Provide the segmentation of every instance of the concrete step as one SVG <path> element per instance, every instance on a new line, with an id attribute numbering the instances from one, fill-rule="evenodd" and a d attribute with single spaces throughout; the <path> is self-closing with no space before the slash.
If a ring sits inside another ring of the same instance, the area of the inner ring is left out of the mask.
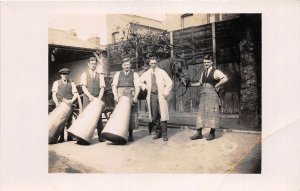
<path id="1" fill-rule="evenodd" d="M 261 131 L 261 130 L 260 126 L 252 123 L 252 121 L 245 121 L 241 122 L 241 120 L 237 114 L 221 114 L 220 125 L 220 129 L 235 130 L 240 130 L 257 131 Z M 170 116 L 170 120 L 168 121 L 169 127 L 176 127 L 183 128 L 186 126 L 189 128 L 195 128 L 196 117 L 196 113 L 171 113 Z M 150 121 L 147 113 L 140 113 L 139 116 L 139 124 L 142 125 L 147 125 Z"/>

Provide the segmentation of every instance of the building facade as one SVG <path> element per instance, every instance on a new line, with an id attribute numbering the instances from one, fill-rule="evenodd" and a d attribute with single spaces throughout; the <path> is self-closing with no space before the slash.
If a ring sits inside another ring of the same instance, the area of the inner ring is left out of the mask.
<path id="1" fill-rule="evenodd" d="M 165 19 L 162 23 L 164 29 L 168 31 L 172 31 L 187 28 L 189 27 L 202 25 L 210 23 L 228 20 L 236 18 L 240 17 L 239 16 L 239 14 L 200 14 L 188 13 L 184 13 L 182 14 L 166 14 L 166 18 Z"/>
<path id="2" fill-rule="evenodd" d="M 161 31 L 163 28 L 162 22 L 157 20 L 143 17 L 135 15 L 125 14 L 110 14 L 106 16 L 107 24 L 107 43 L 110 44 L 116 43 L 122 40 L 122 38 L 126 39 L 129 30 L 133 30 L 139 33 L 143 33 L 150 32 L 155 33 Z"/>

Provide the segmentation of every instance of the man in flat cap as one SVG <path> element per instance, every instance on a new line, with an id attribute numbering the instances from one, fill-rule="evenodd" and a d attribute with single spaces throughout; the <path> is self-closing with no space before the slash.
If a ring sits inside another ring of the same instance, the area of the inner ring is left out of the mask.
<path id="1" fill-rule="evenodd" d="M 77 99 L 79 95 L 78 95 L 75 83 L 70 80 L 69 77 L 70 70 L 66 68 L 64 68 L 60 70 L 59 71 L 61 78 L 61 79 L 54 82 L 52 89 L 52 97 L 56 107 L 63 101 L 69 104 L 71 104 Z M 72 114 L 67 121 L 66 126 L 67 130 L 71 125 L 72 119 Z M 58 142 L 63 142 L 64 140 L 64 131 L 63 131 L 59 138 Z M 72 141 L 73 139 L 69 133 L 68 132 L 67 139 L 68 141 Z"/>
<path id="2" fill-rule="evenodd" d="M 146 98 L 149 111 L 149 117 L 154 129 L 156 130 L 156 134 L 153 138 L 153 140 L 158 139 L 162 137 L 164 141 L 168 141 L 167 132 L 167 122 L 169 119 L 169 107 L 168 102 L 171 98 L 171 91 L 173 86 L 173 82 L 167 73 L 162 69 L 157 66 L 157 57 L 151 57 L 149 62 L 150 68 L 146 72 L 142 74 L 141 78 L 141 86 L 143 90 L 146 88 L 148 93 Z"/>
<path id="3" fill-rule="evenodd" d="M 213 68 L 213 60 L 211 55 L 207 55 L 203 57 L 203 62 L 205 70 L 201 74 L 199 82 L 193 83 L 192 82 L 191 86 L 200 86 L 200 100 L 198 112 L 196 118 L 196 133 L 189 138 L 192 140 L 202 139 L 202 128 L 211 128 L 209 135 L 205 139 L 209 141 L 215 139 L 215 129 L 219 127 L 220 116 L 219 113 L 219 100 L 218 91 L 221 85 L 227 82 L 227 76 L 217 69 Z"/>
<path id="4" fill-rule="evenodd" d="M 88 66 L 88 70 L 82 73 L 81 77 L 81 81 L 82 89 L 84 93 L 83 98 L 83 109 L 85 109 L 87 105 L 95 99 L 102 99 L 104 92 L 105 85 L 104 76 L 96 71 L 97 61 L 95 57 L 90 57 L 89 59 Z M 103 130 L 102 118 L 101 116 L 98 122 L 97 127 L 98 138 L 99 142 L 104 142 L 105 140 L 101 135 L 102 130 Z"/>
<path id="5" fill-rule="evenodd" d="M 128 141 L 130 142 L 134 141 L 133 134 L 133 129 L 137 128 L 137 115 L 138 105 L 136 104 L 138 101 L 138 97 L 140 90 L 140 84 L 139 77 L 137 73 L 131 70 L 131 66 L 130 59 L 129 57 L 126 57 L 122 59 L 122 66 L 123 70 L 118 72 L 114 75 L 112 86 L 112 89 L 114 97 L 116 104 L 121 96 L 126 96 L 132 98 L 134 105 L 132 105 L 131 110 L 129 128 L 129 132 Z"/>

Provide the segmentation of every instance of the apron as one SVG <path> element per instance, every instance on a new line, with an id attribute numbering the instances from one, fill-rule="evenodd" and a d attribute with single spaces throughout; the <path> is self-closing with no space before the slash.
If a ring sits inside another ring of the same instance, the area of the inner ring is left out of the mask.
<path id="1" fill-rule="evenodd" d="M 206 83 L 201 86 L 200 91 L 200 100 L 199 107 L 196 118 L 196 127 L 199 128 L 219 128 L 220 119 L 219 108 L 219 98 L 214 86 L 210 84 Z"/>

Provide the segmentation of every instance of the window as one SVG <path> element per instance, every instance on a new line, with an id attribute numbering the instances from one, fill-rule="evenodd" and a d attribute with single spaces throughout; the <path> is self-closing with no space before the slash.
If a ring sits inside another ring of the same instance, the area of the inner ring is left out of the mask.
<path id="1" fill-rule="evenodd" d="M 117 35 L 120 33 L 117 31 L 115 32 L 113 32 L 112 35 L 112 43 L 116 43 L 117 41 Z"/>
<path id="2" fill-rule="evenodd" d="M 187 17 L 193 16 L 193 14 L 191 13 L 186 13 L 182 15 L 181 16 L 181 28 L 182 28 L 186 27 L 184 25 L 184 19 Z"/>

